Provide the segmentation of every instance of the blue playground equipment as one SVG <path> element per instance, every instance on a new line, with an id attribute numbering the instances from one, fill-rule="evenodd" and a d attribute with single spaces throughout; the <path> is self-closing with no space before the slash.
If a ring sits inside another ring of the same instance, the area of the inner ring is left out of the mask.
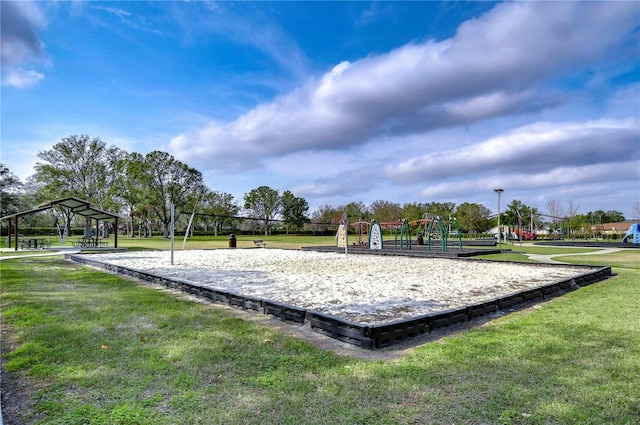
<path id="1" fill-rule="evenodd" d="M 640 223 L 635 223 L 631 225 L 626 234 L 622 240 L 622 243 L 627 243 L 630 236 L 632 236 L 632 243 L 635 244 L 640 244 Z"/>

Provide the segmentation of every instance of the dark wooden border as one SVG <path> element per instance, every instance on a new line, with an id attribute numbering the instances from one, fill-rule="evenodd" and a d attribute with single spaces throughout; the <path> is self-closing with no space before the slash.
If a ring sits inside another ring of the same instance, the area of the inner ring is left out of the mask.
<path id="1" fill-rule="evenodd" d="M 307 325 L 313 330 L 330 337 L 365 349 L 377 349 L 391 346 L 430 332 L 436 329 L 466 322 L 487 314 L 508 310 L 521 304 L 540 302 L 593 283 L 604 280 L 612 276 L 611 267 L 575 266 L 577 270 L 589 270 L 589 271 L 564 280 L 510 294 L 487 301 L 458 308 L 391 322 L 373 325 L 354 322 L 338 317 L 270 300 L 228 292 L 194 282 L 171 278 L 121 266 L 101 262 L 73 254 L 68 254 L 64 257 L 76 263 L 100 268 L 162 286 L 183 291 L 192 295 L 248 311 L 271 315 L 282 321 Z"/>

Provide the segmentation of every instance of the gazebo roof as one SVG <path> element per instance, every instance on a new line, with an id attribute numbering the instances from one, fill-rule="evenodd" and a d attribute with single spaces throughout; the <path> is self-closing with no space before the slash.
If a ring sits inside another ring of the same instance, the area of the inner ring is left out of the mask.
<path id="1" fill-rule="evenodd" d="M 50 201 L 40 205 L 33 209 L 16 213 L 2 217 L 0 220 L 9 219 L 39 212 L 58 206 L 62 206 L 70 209 L 73 213 L 98 220 L 115 219 L 120 218 L 118 215 L 99 209 L 91 205 L 89 201 L 84 200 L 74 197 L 68 197 Z"/>

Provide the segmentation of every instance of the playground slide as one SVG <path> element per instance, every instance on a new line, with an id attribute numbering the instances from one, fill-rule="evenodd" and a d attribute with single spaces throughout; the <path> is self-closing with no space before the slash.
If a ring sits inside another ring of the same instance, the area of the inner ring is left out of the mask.
<path id="1" fill-rule="evenodd" d="M 622 240 L 622 243 L 627 243 L 629 237 L 632 236 L 632 243 L 635 244 L 640 244 L 640 223 L 635 223 L 630 226 L 630 227 L 626 234 Z"/>

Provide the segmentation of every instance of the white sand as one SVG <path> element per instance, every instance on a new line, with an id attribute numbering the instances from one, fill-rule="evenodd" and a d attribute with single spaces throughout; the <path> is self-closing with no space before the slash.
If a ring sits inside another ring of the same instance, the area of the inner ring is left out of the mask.
<path id="1" fill-rule="evenodd" d="M 90 259 L 207 285 L 220 290 L 276 301 L 337 316 L 362 323 L 377 323 L 460 307 L 580 275 L 582 271 L 573 267 L 410 257 L 364 255 L 271 249 L 220 249 L 178 251 L 174 252 L 174 266 L 170 264 L 170 251 L 91 254 Z"/>

